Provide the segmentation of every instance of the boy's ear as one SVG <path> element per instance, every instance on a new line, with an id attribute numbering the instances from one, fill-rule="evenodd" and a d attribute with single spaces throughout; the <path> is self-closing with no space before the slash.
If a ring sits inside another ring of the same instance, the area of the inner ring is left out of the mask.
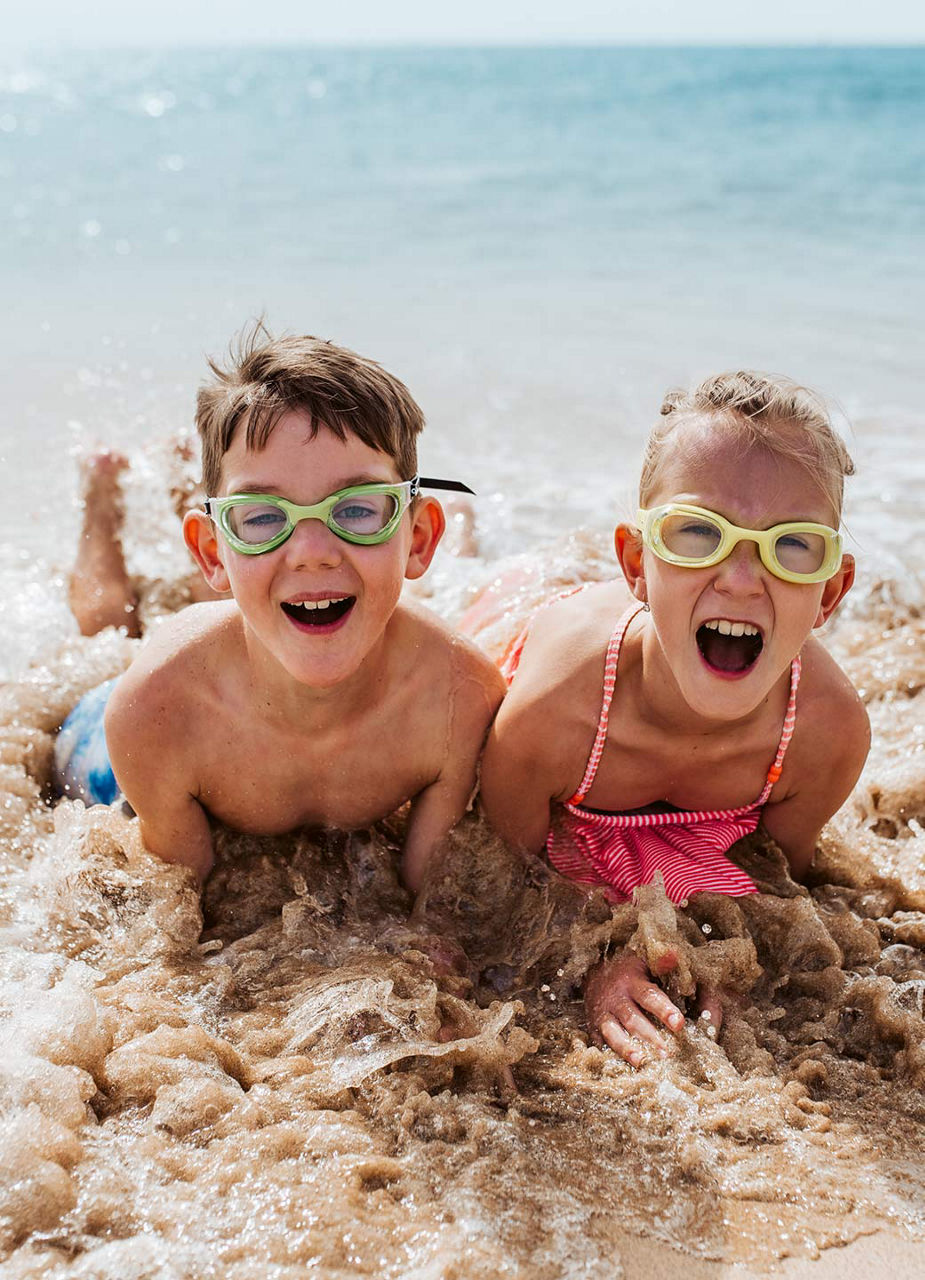
<path id="1" fill-rule="evenodd" d="M 230 582 L 221 557 L 222 553 L 215 532 L 212 520 L 201 510 L 192 510 L 187 513 L 183 522 L 183 536 L 187 547 L 200 569 L 208 585 L 216 592 L 226 592 L 230 590 Z"/>
<path id="2" fill-rule="evenodd" d="M 825 582 L 818 614 L 813 624 L 814 629 L 822 626 L 834 611 L 854 582 L 855 574 L 855 560 L 853 555 L 845 554 L 842 558 L 841 566 L 834 576 Z"/>
<path id="3" fill-rule="evenodd" d="M 439 501 L 430 497 L 419 497 L 412 512 L 412 540 L 404 576 L 409 579 L 416 579 L 422 576 L 429 566 L 446 527 L 445 515 Z"/>
<path id="4" fill-rule="evenodd" d="M 647 600 L 647 588 L 645 580 L 642 539 L 639 530 L 630 524 L 622 523 L 615 529 L 614 540 L 615 551 L 627 584 L 635 598 L 643 603 Z"/>

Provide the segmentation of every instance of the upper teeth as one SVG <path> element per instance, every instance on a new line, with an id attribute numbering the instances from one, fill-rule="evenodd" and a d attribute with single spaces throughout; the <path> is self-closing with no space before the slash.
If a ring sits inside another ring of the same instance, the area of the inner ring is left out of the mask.
<path id="1" fill-rule="evenodd" d="M 300 607 L 310 610 L 324 609 L 335 603 L 339 603 L 348 597 L 338 597 L 314 601 L 310 600 L 305 600 L 296 602 L 292 602 L 293 607 Z"/>
<path id="2" fill-rule="evenodd" d="M 736 637 L 746 635 L 750 636 L 759 634 L 759 629 L 751 624 L 720 619 L 707 621 L 703 625 L 708 629 L 717 630 L 722 634 Z"/>

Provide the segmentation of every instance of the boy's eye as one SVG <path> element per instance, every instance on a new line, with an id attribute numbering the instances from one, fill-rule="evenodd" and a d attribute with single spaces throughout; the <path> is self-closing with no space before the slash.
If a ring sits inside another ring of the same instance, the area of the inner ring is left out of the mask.
<path id="1" fill-rule="evenodd" d="M 256 543 L 268 540 L 286 525 L 287 519 L 284 512 L 275 506 L 266 505 L 254 506 L 239 506 L 230 508 L 228 512 L 229 524 L 233 533 L 243 541 Z"/>
<path id="2" fill-rule="evenodd" d="M 376 494 L 374 495 L 345 497 L 333 510 L 332 515 L 333 520 L 338 526 L 353 532 L 366 534 L 379 532 L 389 523 L 396 511 L 396 499 L 390 494 Z"/>
<path id="3" fill-rule="evenodd" d="M 273 510 L 266 510 L 247 516 L 243 522 L 246 527 L 257 527 L 269 525 L 277 525 L 282 522 L 284 518 L 280 512 Z"/>

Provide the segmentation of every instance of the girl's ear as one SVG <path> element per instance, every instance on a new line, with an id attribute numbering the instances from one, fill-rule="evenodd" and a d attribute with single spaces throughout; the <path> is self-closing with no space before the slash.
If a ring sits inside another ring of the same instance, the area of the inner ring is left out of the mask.
<path id="1" fill-rule="evenodd" d="M 412 512 L 412 535 L 405 575 L 406 579 L 416 579 L 422 576 L 429 566 L 446 527 L 445 515 L 439 501 L 430 497 L 418 497 Z"/>
<path id="2" fill-rule="evenodd" d="M 640 531 L 631 525 L 623 523 L 617 526 L 614 536 L 616 554 L 628 587 L 636 599 L 642 602 L 647 601 L 647 589 L 645 578 L 643 555 L 643 545 Z"/>
<path id="3" fill-rule="evenodd" d="M 855 574 L 855 560 L 853 555 L 845 554 L 842 558 L 841 566 L 834 576 L 825 582 L 818 614 L 813 624 L 814 629 L 822 626 L 834 611 L 854 582 Z"/>
<path id="4" fill-rule="evenodd" d="M 201 571 L 208 585 L 216 592 L 229 592 L 230 582 L 222 560 L 222 550 L 215 535 L 213 521 L 201 510 L 192 510 L 186 514 L 183 523 L 183 534 L 186 545 Z"/>

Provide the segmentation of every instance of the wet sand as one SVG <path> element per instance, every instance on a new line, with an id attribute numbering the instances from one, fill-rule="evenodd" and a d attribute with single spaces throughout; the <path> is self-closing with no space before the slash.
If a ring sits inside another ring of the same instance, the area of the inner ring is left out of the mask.
<path id="1" fill-rule="evenodd" d="M 914 609 L 897 606 L 889 583 L 870 589 L 829 640 L 870 706 L 875 748 L 855 793 L 826 830 L 809 885 L 794 885 L 775 846 L 759 834 L 733 851 L 763 890 L 752 899 L 700 894 L 681 912 L 654 885 L 620 908 L 584 894 L 542 866 L 511 860 L 473 817 L 450 842 L 415 913 L 395 874 L 402 816 L 369 833 L 303 832 L 278 841 L 216 833 L 220 862 L 201 899 L 185 873 L 150 858 L 121 811 L 45 802 L 54 730 L 83 691 L 126 665 L 135 644 L 113 633 L 69 641 L 0 693 L 0 849 L 0 1006 L 4 1047 L 0 1063 L 0 1273 L 5 1277 L 479 1277 L 664 1276 L 913 1277 L 925 1238 L 925 1017 L 925 625 Z M 682 959 L 668 987 L 689 1015 L 674 1056 L 634 1070 L 587 1043 L 580 980 L 604 948 L 626 945 L 653 961 L 673 947 Z M 718 1040 L 695 1012 L 694 986 L 707 977 L 738 991 Z M 578 538 L 550 576 L 601 576 L 607 560 L 599 545 Z"/>

